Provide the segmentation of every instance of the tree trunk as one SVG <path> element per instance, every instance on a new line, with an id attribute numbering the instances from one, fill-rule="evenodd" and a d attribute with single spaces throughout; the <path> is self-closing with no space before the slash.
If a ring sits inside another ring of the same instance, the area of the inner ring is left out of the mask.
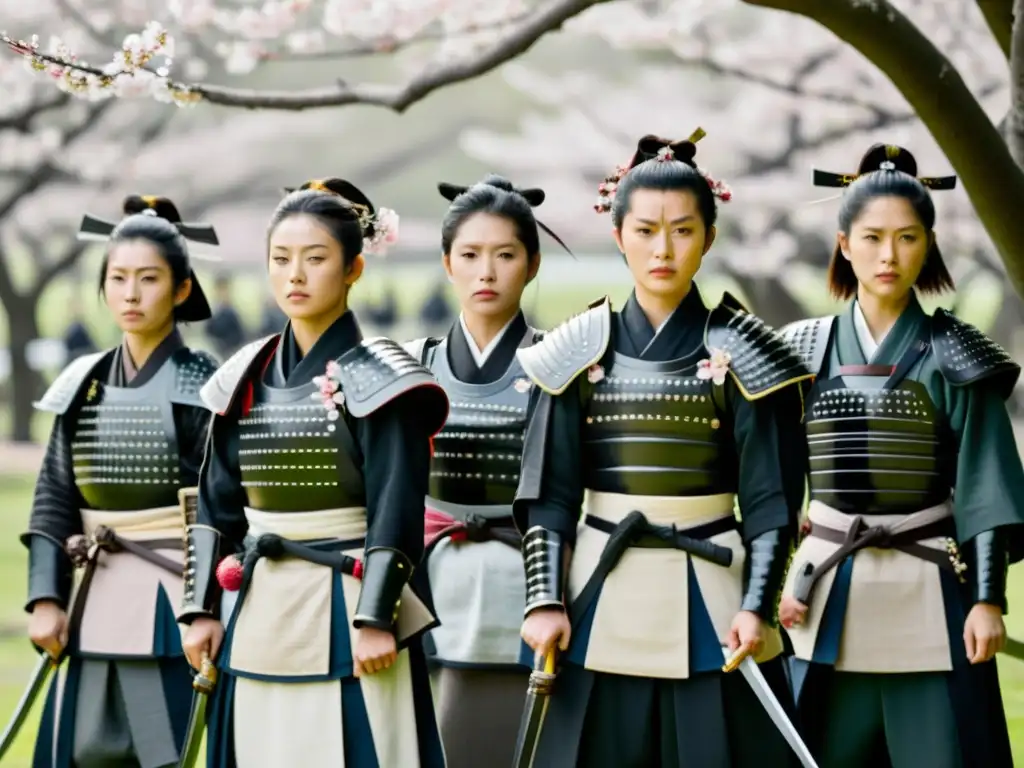
<path id="1" fill-rule="evenodd" d="M 778 330 L 787 324 L 805 318 L 807 312 L 791 295 L 778 279 L 752 276 L 729 271 L 729 277 L 736 281 L 751 305 L 748 309 L 770 326 Z"/>
<path id="2" fill-rule="evenodd" d="M 10 438 L 15 442 L 32 442 L 31 427 L 34 410 L 32 404 L 42 393 L 42 380 L 39 374 L 29 366 L 26 352 L 29 343 L 40 336 L 36 315 L 38 295 L 30 294 L 5 302 L 9 331 L 11 406 L 10 410 L 12 421 Z"/>
<path id="3" fill-rule="evenodd" d="M 1024 216 L 1020 215 L 1021 202 L 1024 198 L 1024 173 L 1014 160 L 1007 145 L 954 66 L 914 24 L 885 0 L 829 0 L 745 0 L 748 4 L 792 12 L 816 21 L 850 44 L 886 74 L 918 114 L 950 161 L 969 195 L 981 221 L 997 249 L 1017 292 L 1024 296 Z M 941 174 L 941 169 L 921 169 L 924 174 Z M 1024 24 L 1018 17 L 1017 32 Z"/>

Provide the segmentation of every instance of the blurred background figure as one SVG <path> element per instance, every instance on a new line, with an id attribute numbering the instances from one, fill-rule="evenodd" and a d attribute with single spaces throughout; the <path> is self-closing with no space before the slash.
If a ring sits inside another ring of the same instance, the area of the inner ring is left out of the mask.
<path id="1" fill-rule="evenodd" d="M 223 275 L 217 278 L 215 285 L 215 306 L 213 317 L 207 322 L 205 331 L 211 342 L 212 350 L 221 361 L 227 360 L 248 339 L 240 316 L 233 302 L 232 295 L 232 281 L 230 277 Z"/>

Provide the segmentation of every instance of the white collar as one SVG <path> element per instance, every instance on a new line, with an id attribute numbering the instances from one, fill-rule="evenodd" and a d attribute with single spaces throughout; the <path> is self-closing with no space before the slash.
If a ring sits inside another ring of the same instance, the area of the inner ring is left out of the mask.
<path id="1" fill-rule="evenodd" d="M 466 324 L 463 313 L 460 313 L 459 320 L 463 334 L 475 363 L 478 368 L 482 368 L 496 348 L 512 323 L 518 315 L 514 315 L 498 333 L 494 337 L 483 350 L 479 349 Z"/>
<path id="2" fill-rule="evenodd" d="M 873 336 L 859 303 L 855 300 L 853 310 L 853 320 L 855 328 L 856 336 L 867 363 L 871 363 L 881 345 L 884 341 L 889 331 L 882 335 L 880 339 L 876 340 Z"/>

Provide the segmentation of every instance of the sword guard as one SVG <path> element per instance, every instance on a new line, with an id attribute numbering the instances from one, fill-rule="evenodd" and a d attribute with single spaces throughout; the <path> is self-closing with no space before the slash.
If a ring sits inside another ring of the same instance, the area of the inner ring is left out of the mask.
<path id="1" fill-rule="evenodd" d="M 208 656 L 205 653 L 202 658 L 200 669 L 193 679 L 193 689 L 198 693 L 208 695 L 213 691 L 217 681 L 217 670 L 215 666 Z"/>

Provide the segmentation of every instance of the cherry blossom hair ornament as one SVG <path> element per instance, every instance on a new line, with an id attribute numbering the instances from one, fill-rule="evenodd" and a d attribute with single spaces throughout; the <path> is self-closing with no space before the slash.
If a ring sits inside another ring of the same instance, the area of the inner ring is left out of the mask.
<path id="1" fill-rule="evenodd" d="M 633 156 L 627 165 L 617 167 L 614 173 L 606 177 L 598 186 L 598 199 L 594 206 L 596 213 L 606 213 L 612 210 L 615 194 L 622 179 L 631 169 L 645 162 L 655 160 L 659 162 L 680 162 L 693 168 L 706 180 L 715 198 L 723 202 L 729 202 L 732 198 L 732 191 L 724 181 L 714 179 L 707 171 L 699 167 L 695 162 L 696 150 L 696 143 L 706 136 L 706 132 L 699 127 L 685 140 L 679 141 L 662 138 L 654 135 L 647 135 L 640 139 Z"/>
<path id="2" fill-rule="evenodd" d="M 532 208 L 540 206 L 546 199 L 546 193 L 540 188 L 522 188 L 515 187 L 505 180 L 495 176 L 490 176 L 473 186 L 484 185 L 503 192 L 519 196 Z M 437 186 L 439 193 L 448 201 L 453 203 L 462 195 L 474 188 L 440 181 Z M 558 243 L 567 253 L 576 258 L 570 249 L 556 233 L 541 221 L 533 216 L 536 225 Z"/>
<path id="3" fill-rule="evenodd" d="M 328 178 L 320 180 L 310 180 L 297 188 L 285 187 L 287 195 L 297 191 L 309 190 L 338 196 L 344 200 L 355 214 L 363 233 L 363 253 L 382 257 L 386 255 L 388 247 L 398 242 L 399 224 L 399 216 L 394 210 L 383 207 L 376 209 L 367 196 L 352 183 L 340 178 Z"/>

